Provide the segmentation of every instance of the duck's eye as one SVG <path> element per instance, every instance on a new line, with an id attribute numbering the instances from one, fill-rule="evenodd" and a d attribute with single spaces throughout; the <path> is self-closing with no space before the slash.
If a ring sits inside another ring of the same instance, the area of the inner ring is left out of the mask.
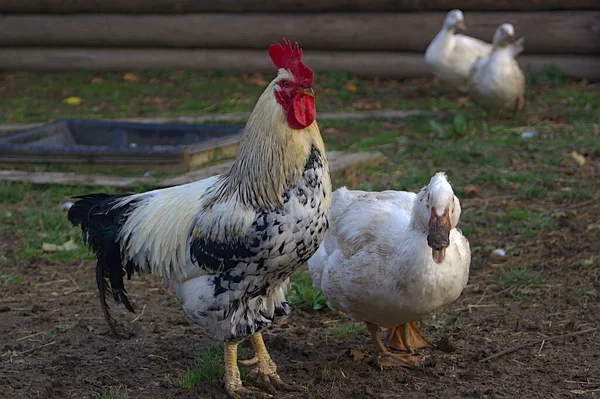
<path id="1" fill-rule="evenodd" d="M 284 81 L 283 83 L 284 87 L 289 87 L 290 85 L 291 84 L 287 81 Z"/>

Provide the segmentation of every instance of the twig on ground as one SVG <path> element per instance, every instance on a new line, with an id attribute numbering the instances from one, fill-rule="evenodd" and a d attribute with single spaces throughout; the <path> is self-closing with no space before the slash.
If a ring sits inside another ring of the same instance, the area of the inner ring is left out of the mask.
<path id="1" fill-rule="evenodd" d="M 497 307 L 500 305 L 494 304 L 486 304 L 482 305 L 476 304 L 470 304 L 465 307 L 460 308 L 456 309 L 456 312 L 467 310 L 471 313 L 473 308 L 480 308 L 493 307 Z"/>
<path id="2" fill-rule="evenodd" d="M 51 345 L 56 344 L 56 341 L 52 341 L 52 342 L 36 347 L 33 348 L 25 351 L 19 352 L 16 354 L 21 355 L 26 354 L 43 348 Z"/>
<path id="3" fill-rule="evenodd" d="M 480 360 L 481 363 L 489 361 L 495 359 L 504 355 L 509 354 L 528 347 L 533 346 L 545 341 L 547 342 L 556 340 L 583 335 L 595 332 L 600 330 L 600 328 L 597 327 L 590 329 L 576 332 L 572 333 L 554 336 L 538 340 L 528 342 L 514 347 L 500 352 L 496 354 Z"/>
<path id="4" fill-rule="evenodd" d="M 132 323 L 140 319 L 144 314 L 145 308 L 146 308 L 146 304 L 145 303 L 140 314 L 132 320 Z"/>
<path id="5" fill-rule="evenodd" d="M 168 361 L 170 360 L 164 357 L 152 354 L 149 354 L 148 357 L 153 358 L 159 359 L 161 360 Z"/>
<path id="6" fill-rule="evenodd" d="M 570 205 L 570 206 L 565 207 L 554 210 L 554 212 L 558 211 L 562 211 L 575 209 L 587 206 L 588 205 L 596 204 L 598 201 L 597 197 L 593 199 L 589 200 Z"/>
<path id="7" fill-rule="evenodd" d="M 40 332 L 33 334 L 16 339 L 16 341 L 19 341 L 34 337 L 45 333 L 46 332 Z"/>

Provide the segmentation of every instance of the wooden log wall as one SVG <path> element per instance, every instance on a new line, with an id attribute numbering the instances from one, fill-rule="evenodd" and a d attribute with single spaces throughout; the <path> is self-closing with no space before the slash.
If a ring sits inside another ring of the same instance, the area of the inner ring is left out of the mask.
<path id="1" fill-rule="evenodd" d="M 64 14 L 73 13 L 100 13 L 123 14 L 137 13 L 168 14 L 266 12 L 358 12 L 362 13 L 378 12 L 446 11 L 456 8 L 466 11 L 493 11 L 574 10 L 599 9 L 598 0 L 432 0 L 295 0 L 291 1 L 269 0 L 106 0 L 0 0 L 0 13 Z"/>
<path id="2" fill-rule="evenodd" d="M 265 50 L 177 49 L 67 49 L 61 48 L 27 49 L 5 48 L 0 50 L 0 63 L 5 70 L 26 70 L 50 72 L 87 70 L 114 71 L 173 68 L 193 69 L 207 71 L 218 69 L 241 73 L 265 72 L 273 74 L 274 68 Z M 304 61 L 318 72 L 341 70 L 359 76 L 401 79 L 431 76 L 422 55 L 418 53 L 322 51 L 317 50 L 304 53 Z M 545 68 L 553 65 L 573 77 L 600 80 L 600 57 L 585 55 L 530 55 L 524 54 L 517 59 L 523 68 L 529 68 L 535 72 L 540 72 Z"/>
<path id="3" fill-rule="evenodd" d="M 124 70 L 166 68 L 221 69 L 243 72 L 273 72 L 266 48 L 283 37 L 299 42 L 305 50 L 305 60 L 316 70 L 343 70 L 367 77 L 409 78 L 431 75 L 423 60 L 424 50 L 440 28 L 448 9 L 455 7 L 463 9 L 469 35 L 490 42 L 496 27 L 505 21 L 514 24 L 518 37 L 525 36 L 525 51 L 519 61 L 535 71 L 553 63 L 572 77 L 600 79 L 600 3 L 596 0 L 549 1 L 467 0 L 296 0 L 289 2 L 274 0 L 224 0 L 220 1 L 188 0 L 27 0 L 0 0 L 0 70 L 26 70 L 49 71 L 90 69 L 107 70 Z"/>
<path id="4" fill-rule="evenodd" d="M 336 13 L 314 14 L 301 13 L 291 14 L 201 14 L 179 15 L 114 15 L 110 14 L 56 15 L 5 15 L 0 22 L 0 47 L 94 47 L 135 48 L 143 47 L 190 48 L 266 49 L 271 43 L 280 41 L 282 36 L 297 41 L 306 49 L 380 51 L 405 51 L 424 52 L 432 38 L 437 34 L 445 17 L 445 12 L 425 12 L 421 13 Z M 526 53 L 600 54 L 600 11 L 557 11 L 552 12 L 499 12 L 495 13 L 475 12 L 467 13 L 465 17 L 469 35 L 491 42 L 495 30 L 502 23 L 512 23 L 515 27 L 517 35 L 526 37 Z"/>

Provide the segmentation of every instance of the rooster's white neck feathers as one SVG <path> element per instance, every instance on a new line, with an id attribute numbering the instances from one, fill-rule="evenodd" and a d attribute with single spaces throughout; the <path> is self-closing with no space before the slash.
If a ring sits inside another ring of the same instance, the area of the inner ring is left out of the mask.
<path id="1" fill-rule="evenodd" d="M 320 151 L 322 156 L 326 157 L 324 146 L 316 121 L 304 129 L 293 129 L 289 127 L 283 107 L 277 102 L 274 92 L 279 88 L 278 83 L 283 78 L 290 79 L 291 73 L 281 68 L 278 75 L 268 86 L 258 100 L 247 122 L 236 160 L 230 171 L 222 177 L 222 186 L 213 200 L 222 201 L 237 196 L 239 201 L 248 207 L 270 210 L 283 206 L 282 195 L 288 187 L 300 178 L 305 164 L 313 147 Z"/>

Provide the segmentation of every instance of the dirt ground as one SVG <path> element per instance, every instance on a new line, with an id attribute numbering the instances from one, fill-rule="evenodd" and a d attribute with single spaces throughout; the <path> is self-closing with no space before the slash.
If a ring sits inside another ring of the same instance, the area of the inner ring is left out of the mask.
<path id="1" fill-rule="evenodd" d="M 577 261 L 591 258 L 597 262 L 599 235 L 587 227 L 600 213 L 600 204 L 595 200 L 576 206 L 552 205 L 564 214 L 555 230 L 538 234 L 505 262 L 495 265 L 483 251 L 474 253 L 469 284 L 460 298 L 433 322 L 424 323 L 424 331 L 439 348 L 423 351 L 427 357 L 421 368 L 415 370 L 395 369 L 378 370 L 372 360 L 373 347 L 367 333 L 338 334 L 339 328 L 350 321 L 335 311 L 316 312 L 297 309 L 286 325 L 265 331 L 265 341 L 279 367 L 281 376 L 305 388 L 303 392 L 280 395 L 287 398 L 583 398 L 600 397 L 600 332 L 548 341 L 543 339 L 597 327 L 600 309 L 596 295 L 577 294 L 572 288 L 583 282 L 600 292 L 600 268 L 595 264 Z M 99 307 L 93 275 L 93 262 L 85 260 L 63 264 L 38 263 L 26 269 L 23 285 L 4 292 L 0 300 L 0 347 L 2 351 L 0 366 L 0 398 L 76 398 L 99 397 L 113 387 L 126 389 L 128 398 L 223 398 L 223 391 L 215 387 L 184 390 L 178 386 L 179 375 L 192 364 L 201 348 L 213 344 L 199 328 L 189 322 L 173 296 L 152 276 L 136 276 L 128 284 L 139 313 L 132 315 L 117 307 L 115 314 L 122 323 L 121 328 L 132 332 L 131 338 L 118 340 L 109 335 Z M 539 272 L 545 284 L 504 285 L 491 282 L 491 276 L 498 267 L 507 268 L 524 264 Z M 465 216 L 485 202 L 491 207 L 503 207 L 511 199 L 496 198 L 463 200 Z M 472 248 L 510 238 L 490 229 L 491 236 L 477 235 L 471 238 Z M 504 350 L 534 340 L 534 345 L 483 363 L 482 359 Z M 2 249 L 11 253 L 11 238 L 3 236 Z M 451 315 L 456 317 L 455 324 L 443 323 Z M 486 226 L 484 219 L 473 222 Z"/>
<path id="2" fill-rule="evenodd" d="M 435 318 L 422 323 L 422 331 L 438 348 L 424 350 L 425 359 L 420 369 L 377 369 L 372 357 L 375 348 L 367 332 L 353 328 L 349 318 L 333 310 L 318 311 L 296 308 L 287 323 L 264 331 L 265 341 L 284 381 L 297 383 L 301 392 L 280 394 L 279 398 L 544 398 L 600 398 L 600 258 L 600 147 L 574 148 L 587 157 L 586 168 L 564 175 L 559 166 L 540 163 L 532 144 L 496 152 L 469 153 L 467 162 L 476 161 L 470 169 L 459 163 L 455 168 L 478 172 L 488 153 L 497 157 L 519 155 L 511 169 L 514 182 L 497 183 L 509 174 L 490 174 L 476 197 L 461 199 L 463 211 L 459 227 L 464 229 L 473 251 L 469 283 L 460 298 Z M 202 349 L 216 344 L 187 319 L 176 298 L 153 276 L 135 276 L 125 284 L 138 312 L 131 315 L 121 307 L 112 307 L 121 331 L 132 333 L 128 339 L 117 339 L 110 335 L 99 306 L 92 260 L 49 261 L 27 254 L 15 234 L 0 234 L 0 294 L 0 398 L 100 398 L 104 399 L 205 398 L 226 398 L 220 386 L 180 387 L 180 376 L 195 363 Z M 413 164 L 420 169 L 427 155 L 415 145 L 424 145 L 422 135 L 407 143 L 416 148 L 410 163 L 406 152 L 399 155 L 405 163 L 382 168 L 382 182 Z M 24 200 L 0 206 L 0 217 L 18 216 L 35 228 L 36 221 L 28 220 L 28 203 Z M 518 184 L 525 186 L 530 178 L 549 176 L 543 185 L 551 196 L 516 190 Z M 494 259 L 489 253 L 499 246 L 508 252 L 502 259 Z M 461 154 L 462 141 L 450 148 L 448 139 L 442 148 Z M 533 344 L 484 362 L 486 358 L 529 343 Z M 19 283 L 2 282 L 2 276 L 17 276 Z M 562 97 L 552 110 L 568 109 Z M 583 100 L 577 104 L 583 114 L 590 115 Z M 444 157 L 443 151 L 433 152 L 430 148 L 427 156 Z M 532 112 L 532 118 L 545 119 L 541 110 Z M 358 178 L 353 174 L 344 177 L 347 185 Z M 567 185 L 580 191 L 563 192 Z M 30 196 L 43 196 L 40 188 Z M 589 197 L 576 197 L 582 189 Z M 548 144 L 561 137 L 544 139 Z M 573 148 L 564 148 L 567 157 Z M 556 125 L 567 122 L 557 118 Z"/>

